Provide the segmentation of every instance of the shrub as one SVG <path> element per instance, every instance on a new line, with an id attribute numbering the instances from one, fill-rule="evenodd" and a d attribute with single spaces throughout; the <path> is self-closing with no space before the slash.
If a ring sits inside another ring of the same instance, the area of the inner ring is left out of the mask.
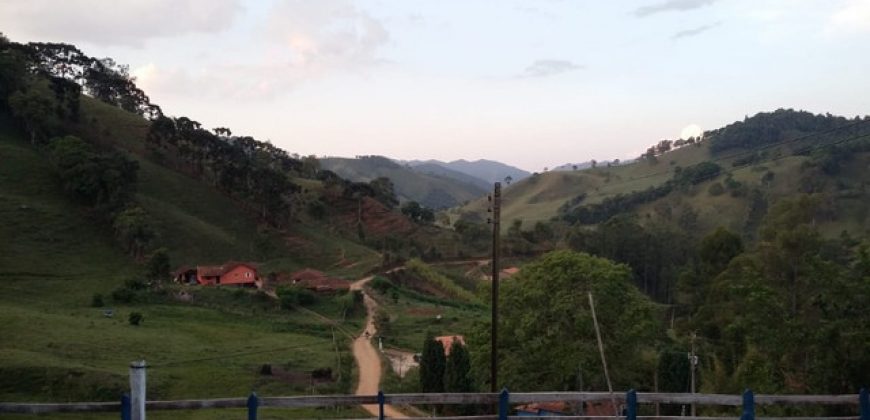
<path id="1" fill-rule="evenodd" d="M 135 292 L 129 288 L 124 287 L 116 289 L 112 293 L 112 300 L 116 303 L 132 303 L 135 299 Z"/>
<path id="2" fill-rule="evenodd" d="M 379 293 L 384 294 L 391 289 L 395 287 L 389 280 L 385 278 L 380 276 L 375 276 L 370 284 L 372 288 Z"/>
<path id="3" fill-rule="evenodd" d="M 282 309 L 292 310 L 296 306 L 308 306 L 317 302 L 317 295 L 311 291 L 300 287 L 282 287 L 278 289 L 277 294 L 280 301 L 280 305 Z"/>
<path id="4" fill-rule="evenodd" d="M 101 294 L 97 293 L 92 296 L 92 300 L 91 305 L 93 307 L 102 307 L 104 306 L 104 302 L 103 297 Z"/>
<path id="5" fill-rule="evenodd" d="M 141 313 L 137 312 L 131 312 L 128 319 L 130 325 L 139 326 L 144 319 L 144 317 Z"/>
<path id="6" fill-rule="evenodd" d="M 708 192 L 711 196 L 718 196 L 724 193 L 726 191 L 725 190 L 721 183 L 717 182 L 715 183 L 714 183 L 709 187 Z"/>

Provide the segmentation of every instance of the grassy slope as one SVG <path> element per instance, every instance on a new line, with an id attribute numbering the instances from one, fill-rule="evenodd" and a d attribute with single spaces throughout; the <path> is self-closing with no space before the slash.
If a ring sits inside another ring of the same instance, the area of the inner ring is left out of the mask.
<path id="1" fill-rule="evenodd" d="M 83 98 L 82 107 L 84 126 L 82 131 L 109 144 L 120 146 L 131 152 L 140 164 L 138 201 L 157 222 L 162 234 L 160 240 L 169 250 L 174 264 L 215 264 L 230 260 L 250 260 L 264 262 L 267 270 L 294 270 L 308 266 L 326 269 L 336 275 L 356 277 L 375 266 L 379 261 L 379 255 L 368 248 L 329 233 L 326 227 L 306 221 L 290 228 L 287 236 L 272 234 L 262 237 L 254 219 L 229 198 L 206 184 L 141 157 L 144 151 L 144 142 L 148 122 L 134 115 L 94 100 Z M 347 261 L 358 262 L 349 269 L 339 264 Z M 316 189 L 319 185 L 312 181 L 306 187 Z"/>
<path id="2" fill-rule="evenodd" d="M 368 181 L 381 176 L 388 177 L 394 184 L 397 195 L 404 201 L 412 200 L 431 207 L 437 207 L 436 203 L 449 206 L 457 204 L 480 197 L 485 191 L 478 186 L 460 182 L 451 178 L 416 172 L 391 162 L 383 165 L 379 164 L 380 160 L 364 159 L 329 158 L 321 160 L 322 167 L 333 171 L 345 178 L 356 181 Z"/>
<path id="3" fill-rule="evenodd" d="M 86 210 L 66 198 L 42 152 L 32 147 L 3 120 L 0 125 L 0 222 L 0 306 L 0 378 L 0 399 L 9 401 L 58 400 L 114 400 L 126 386 L 128 361 L 144 358 L 152 364 L 187 361 L 183 363 L 153 369 L 149 376 L 149 394 L 162 398 L 243 396 L 253 390 L 269 395 L 298 393 L 304 389 L 297 384 L 258 375 L 257 368 L 265 362 L 299 371 L 336 366 L 335 347 L 329 327 L 302 312 L 287 313 L 248 294 L 236 295 L 228 290 L 215 290 L 192 305 L 161 297 L 151 304 L 114 305 L 115 317 L 105 318 L 100 309 L 90 307 L 92 295 L 100 292 L 111 305 L 110 293 L 129 277 L 141 275 L 141 269 L 119 250 L 108 229 L 89 217 Z M 199 182 L 137 157 L 141 167 L 138 200 L 156 220 L 175 263 L 204 263 L 256 258 L 257 226 L 226 197 Z M 288 248 L 282 236 L 270 237 L 272 266 L 290 269 L 311 265 L 354 278 L 375 264 L 380 256 L 366 247 L 329 235 L 316 226 L 303 226 L 291 234 L 306 238 L 306 252 Z M 99 121 L 101 138 L 115 138 L 130 151 L 138 151 L 135 135 L 143 133 L 141 119 L 91 101 L 83 101 L 85 122 Z M 312 309 L 333 318 L 340 317 L 334 300 L 326 299 Z M 125 319 L 133 310 L 145 314 L 145 323 L 139 327 L 129 326 Z M 351 319 L 344 326 L 350 332 L 361 328 L 361 319 Z M 358 262 L 353 267 L 333 266 L 341 258 Z M 347 338 L 339 336 L 339 347 L 348 358 Z"/>
<path id="4" fill-rule="evenodd" d="M 527 229 L 536 221 L 545 221 L 557 215 L 559 206 L 582 193 L 586 194 L 585 204 L 600 202 L 605 197 L 645 189 L 665 182 L 672 177 L 676 167 L 685 167 L 712 159 L 707 144 L 679 148 L 658 158 L 658 163 L 641 162 L 608 168 L 603 167 L 572 172 L 550 172 L 531 177 L 503 189 L 502 226 L 505 231 L 513 220 L 522 219 Z M 751 205 L 747 197 L 733 197 L 728 193 L 714 197 L 706 191 L 715 182 L 722 183 L 727 175 L 723 174 L 717 178 L 698 185 L 685 192 L 678 192 L 639 207 L 636 212 L 642 215 L 674 222 L 682 210 L 690 208 L 698 212 L 699 230 L 705 233 L 721 225 L 740 233 L 744 230 Z M 735 169 L 730 165 L 734 159 L 717 160 L 726 172 L 730 172 L 734 178 L 750 187 L 757 187 L 764 191 L 770 202 L 799 192 L 800 167 L 807 157 L 791 156 L 784 158 Z M 844 228 L 855 234 L 865 232 L 867 205 L 860 199 L 839 198 L 838 221 L 824 225 L 821 230 L 836 235 Z M 863 181 L 870 181 L 861 169 L 866 166 L 868 155 L 862 154 L 846 167 L 837 179 L 859 184 Z M 488 202 L 484 199 L 475 201 L 460 209 L 449 212 L 454 219 L 460 212 L 473 212 L 485 216 Z M 762 185 L 760 178 L 768 170 L 775 173 L 774 181 L 769 185 Z M 726 154 L 732 156 L 741 152 L 736 150 Z"/>

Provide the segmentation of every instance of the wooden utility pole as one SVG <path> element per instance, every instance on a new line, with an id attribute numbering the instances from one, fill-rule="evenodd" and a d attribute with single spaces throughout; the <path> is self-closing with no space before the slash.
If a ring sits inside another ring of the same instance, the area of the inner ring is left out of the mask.
<path id="1" fill-rule="evenodd" d="M 501 193 L 501 186 L 499 182 L 495 182 L 493 193 L 491 197 L 492 210 L 492 262 L 491 321 L 491 392 L 498 392 L 498 385 L 497 381 L 498 375 L 497 329 L 498 325 L 498 294 L 499 272 L 500 242 L 500 215 Z"/>
<path id="2" fill-rule="evenodd" d="M 595 310 L 593 295 L 590 291 L 588 295 L 591 313 L 595 330 L 601 359 L 603 367 L 603 370 L 610 395 L 612 404 L 615 411 L 615 416 L 619 418 L 620 414 L 619 409 L 616 403 L 615 397 L 613 393 L 613 389 L 608 370 L 602 340 Z"/>

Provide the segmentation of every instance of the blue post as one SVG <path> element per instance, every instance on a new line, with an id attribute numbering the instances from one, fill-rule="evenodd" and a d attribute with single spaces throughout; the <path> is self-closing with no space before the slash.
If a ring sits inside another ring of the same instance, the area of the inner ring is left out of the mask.
<path id="1" fill-rule="evenodd" d="M 507 420 L 509 408 L 509 393 L 507 388 L 503 388 L 503 389 L 499 395 L 498 416 L 499 420 Z"/>
<path id="2" fill-rule="evenodd" d="M 743 394 L 743 412 L 740 420 L 755 420 L 755 416 L 754 395 L 750 389 L 746 389 Z"/>
<path id="3" fill-rule="evenodd" d="M 257 413 L 259 404 L 259 400 L 255 392 L 252 392 L 250 396 L 248 397 L 247 402 L 248 416 L 248 420 L 257 420 Z"/>
<path id="4" fill-rule="evenodd" d="M 867 388 L 862 388 L 859 392 L 860 420 L 870 420 L 870 395 Z"/>
<path id="5" fill-rule="evenodd" d="M 379 409 L 379 417 L 378 415 L 379 420 L 384 420 L 385 418 L 384 411 L 385 397 L 383 392 L 379 390 L 377 397 Z"/>
<path id="6" fill-rule="evenodd" d="M 626 399 L 626 403 L 627 407 L 626 420 L 637 420 L 637 399 L 636 392 L 633 388 L 627 392 Z"/>
<path id="7" fill-rule="evenodd" d="M 121 420 L 131 420 L 132 415 L 130 395 L 124 393 L 121 397 Z"/>

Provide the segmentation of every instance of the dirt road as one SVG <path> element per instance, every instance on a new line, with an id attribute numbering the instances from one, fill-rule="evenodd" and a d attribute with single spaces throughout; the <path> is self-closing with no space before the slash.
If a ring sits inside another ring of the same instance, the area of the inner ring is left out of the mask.
<path id="1" fill-rule="evenodd" d="M 380 358 L 377 351 L 371 343 L 370 338 L 376 336 L 376 330 L 374 324 L 374 315 L 378 306 L 376 301 L 364 292 L 363 286 L 373 277 L 367 277 L 351 284 L 351 290 L 363 290 L 364 303 L 367 310 L 367 317 L 364 331 L 353 342 L 352 351 L 359 370 L 359 380 L 355 395 L 374 395 L 378 393 L 382 370 Z M 406 418 L 406 416 L 391 405 L 384 405 L 384 413 L 386 417 L 395 418 Z M 363 408 L 375 417 L 379 414 L 377 405 L 364 405 Z"/>

